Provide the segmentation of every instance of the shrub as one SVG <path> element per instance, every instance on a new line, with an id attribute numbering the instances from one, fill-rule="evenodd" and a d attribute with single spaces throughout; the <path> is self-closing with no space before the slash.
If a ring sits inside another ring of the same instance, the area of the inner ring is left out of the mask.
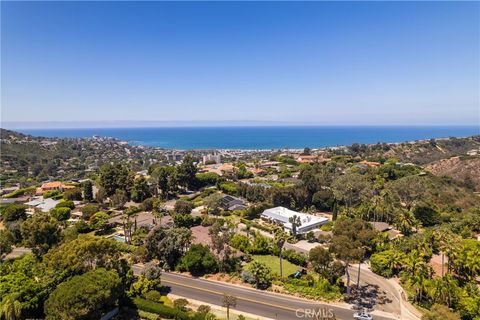
<path id="1" fill-rule="evenodd" d="M 151 211 L 153 210 L 154 202 L 155 199 L 153 198 L 148 198 L 144 200 L 140 206 L 143 211 Z"/>
<path id="2" fill-rule="evenodd" d="M 173 304 L 174 308 L 183 311 L 187 311 L 188 300 L 184 299 L 185 298 L 182 298 L 174 300 Z"/>
<path id="3" fill-rule="evenodd" d="M 147 300 L 142 298 L 134 298 L 133 301 L 136 307 L 140 310 L 157 314 L 164 318 L 170 319 L 174 319 L 189 320 L 188 314 L 184 312 L 164 305 L 164 304 L 152 301 Z"/>
<path id="4" fill-rule="evenodd" d="M 175 202 L 174 210 L 175 212 L 181 214 L 190 214 L 194 207 L 193 203 L 189 201 L 179 200 Z"/>
<path id="5" fill-rule="evenodd" d="M 461 318 L 459 314 L 455 312 L 452 312 L 447 306 L 439 304 L 435 304 L 422 316 L 422 320 L 435 320 L 439 319 L 448 320 L 460 320 Z"/>
<path id="6" fill-rule="evenodd" d="M 145 296 L 146 299 L 151 301 L 160 302 L 162 296 L 160 292 L 155 290 L 151 290 L 146 293 Z"/>
<path id="7" fill-rule="evenodd" d="M 307 263 L 307 258 L 304 254 L 298 253 L 295 251 L 291 249 L 287 249 L 289 250 L 284 250 L 282 253 L 283 258 L 288 261 L 294 264 L 306 267 Z"/>
<path id="8" fill-rule="evenodd" d="M 197 312 L 203 314 L 207 314 L 211 311 L 211 307 L 207 305 L 201 305 L 197 308 Z"/>
<path id="9" fill-rule="evenodd" d="M 202 275 L 206 273 L 212 273 L 216 271 L 218 267 L 217 262 L 215 258 L 211 252 L 209 247 L 199 244 L 193 244 L 187 252 L 181 259 L 179 264 L 176 268 L 180 271 L 187 271 L 196 276 Z"/>
<path id="10" fill-rule="evenodd" d="M 70 217 L 71 209 L 67 207 L 55 207 L 50 210 L 50 214 L 55 217 L 58 221 L 64 221 L 69 219 Z"/>
<path id="11" fill-rule="evenodd" d="M 15 198 L 21 196 L 25 194 L 33 193 L 34 192 L 36 188 L 35 186 L 30 186 L 32 187 L 22 188 L 18 189 L 12 192 L 2 196 L 4 197 L 2 198 Z"/>
<path id="12" fill-rule="evenodd" d="M 257 235 L 254 240 L 249 250 L 249 253 L 256 254 L 269 254 L 271 251 L 271 241 L 267 238 L 261 235 Z"/>
<path id="13" fill-rule="evenodd" d="M 61 192 L 58 190 L 49 190 L 43 193 L 43 197 L 44 199 L 49 198 L 55 198 L 53 197 L 61 195 Z"/>
<path id="14" fill-rule="evenodd" d="M 63 194 L 63 198 L 66 200 L 76 200 L 81 201 L 82 199 L 82 191 L 78 188 L 73 188 L 75 189 L 66 190 Z"/>
<path id="15" fill-rule="evenodd" d="M 76 208 L 75 207 L 74 202 L 70 200 L 65 200 L 67 201 L 62 201 L 57 204 L 56 207 L 57 208 L 66 207 L 72 209 Z"/>
<path id="16" fill-rule="evenodd" d="M 320 228 L 322 231 L 332 231 L 333 227 L 333 222 L 329 221 L 328 223 L 322 225 Z"/>
<path id="17" fill-rule="evenodd" d="M 202 222 L 202 218 L 197 216 L 193 216 L 190 214 L 175 214 L 173 217 L 174 223 L 176 227 L 179 227 L 190 228 L 194 226 L 200 225 Z"/>
<path id="18" fill-rule="evenodd" d="M 81 221 L 76 222 L 74 226 L 78 233 L 87 233 L 91 231 L 92 230 L 90 226 L 83 220 L 79 220 Z"/>
<path id="19" fill-rule="evenodd" d="M 250 247 L 250 242 L 247 236 L 239 234 L 235 234 L 231 239 L 230 243 L 232 247 L 239 250 L 243 252 L 248 252 Z"/>
<path id="20" fill-rule="evenodd" d="M 255 284 L 255 278 L 253 274 L 250 270 L 249 270 L 246 269 L 241 272 L 241 277 L 244 282 L 251 284 Z"/>
<path id="21" fill-rule="evenodd" d="M 333 300 L 339 299 L 342 295 L 339 287 L 335 285 L 331 285 L 328 280 L 320 277 L 318 280 L 312 282 L 312 278 L 291 279 L 283 285 L 287 292 L 299 294 L 304 297 L 316 299 Z"/>
<path id="22" fill-rule="evenodd" d="M 92 215 L 99 211 L 99 207 L 96 205 L 85 205 L 81 210 L 83 219 L 88 220 L 90 219 Z"/>
<path id="23" fill-rule="evenodd" d="M 217 222 L 217 221 L 221 222 L 222 225 L 223 223 L 223 219 L 221 218 L 212 217 L 208 216 L 204 216 L 202 219 L 201 225 L 205 227 L 207 226 L 211 226 Z"/>
<path id="24" fill-rule="evenodd" d="M 225 182 L 219 184 L 219 189 L 223 191 L 225 193 L 232 195 L 236 195 L 237 193 L 237 187 L 235 183 L 233 182 Z"/>

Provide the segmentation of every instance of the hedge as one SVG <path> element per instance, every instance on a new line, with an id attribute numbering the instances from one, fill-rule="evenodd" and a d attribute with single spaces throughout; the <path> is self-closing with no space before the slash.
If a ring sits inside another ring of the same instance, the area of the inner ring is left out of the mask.
<path id="1" fill-rule="evenodd" d="M 14 191 L 3 196 L 3 198 L 16 198 L 16 197 L 24 195 L 24 194 L 35 190 L 37 188 L 34 186 L 30 186 L 32 187 L 22 188 L 18 189 Z"/>
<path id="2" fill-rule="evenodd" d="M 137 309 L 152 313 L 158 314 L 163 318 L 169 319 L 173 319 L 190 320 L 190 316 L 185 312 L 169 307 L 161 303 L 151 301 L 141 298 L 137 297 L 132 300 L 137 308 Z"/>

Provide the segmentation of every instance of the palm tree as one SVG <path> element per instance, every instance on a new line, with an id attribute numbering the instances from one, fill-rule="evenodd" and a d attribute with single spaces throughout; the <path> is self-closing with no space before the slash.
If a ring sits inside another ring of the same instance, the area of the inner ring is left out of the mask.
<path id="1" fill-rule="evenodd" d="M 277 230 L 275 233 L 275 240 L 277 247 L 279 250 L 279 254 L 280 272 L 280 277 L 283 277 L 282 254 L 283 249 L 287 236 L 283 230 L 281 229 L 277 229 Z"/>
<path id="2" fill-rule="evenodd" d="M 405 210 L 401 210 L 397 216 L 396 226 L 404 235 L 408 235 L 411 234 L 412 230 L 417 224 L 414 216 L 412 212 Z"/>
<path id="3" fill-rule="evenodd" d="M 22 307 L 20 302 L 12 297 L 9 297 L 2 301 L 0 305 L 0 318 L 3 319 L 10 320 L 14 320 L 21 319 Z"/>
<path id="4" fill-rule="evenodd" d="M 460 240 L 458 236 L 445 227 L 440 230 L 436 230 L 436 237 L 438 241 L 439 245 L 439 249 L 441 254 L 442 260 L 442 278 L 445 274 L 444 270 L 445 264 L 445 256 L 447 256 L 448 262 L 447 271 L 447 275 L 450 271 L 451 263 L 454 256 L 454 252 L 456 249 Z"/>
<path id="5" fill-rule="evenodd" d="M 300 225 L 301 227 L 301 220 L 299 216 L 295 215 L 294 215 L 288 219 L 291 224 L 292 228 L 292 233 L 295 238 L 297 235 L 297 229 Z"/>
<path id="6" fill-rule="evenodd" d="M 248 240 L 249 239 L 251 230 L 251 224 L 252 223 L 248 222 L 244 225 L 246 226 L 245 229 L 247 236 Z"/>
<path id="7" fill-rule="evenodd" d="M 161 225 L 161 221 L 163 216 L 164 218 L 166 211 L 164 204 L 160 199 L 155 199 L 153 203 L 152 215 L 153 214 L 155 218 L 155 222 L 157 225 L 157 219 L 159 219 L 158 224 Z"/>
<path id="8" fill-rule="evenodd" d="M 404 253 L 403 252 L 394 250 L 392 255 L 388 256 L 390 257 L 390 259 L 387 263 L 388 268 L 392 270 L 399 270 L 405 263 L 406 257 Z"/>
<path id="9" fill-rule="evenodd" d="M 423 300 L 427 287 L 427 282 L 426 280 L 431 278 L 432 271 L 430 266 L 425 262 L 421 253 L 417 250 L 413 250 L 407 259 L 407 264 L 409 267 L 411 275 L 409 281 L 410 286 L 414 289 L 415 293 L 414 301 L 420 302 L 419 301 Z"/>
<path id="10" fill-rule="evenodd" d="M 426 278 L 423 273 L 418 273 L 414 274 L 410 279 L 410 284 L 412 288 L 413 288 L 415 292 L 414 301 L 418 302 L 423 300 L 423 296 L 426 289 Z"/>
<path id="11" fill-rule="evenodd" d="M 453 299 L 457 296 L 458 286 L 456 281 L 450 274 L 441 278 L 434 280 L 434 284 L 433 297 L 435 303 L 439 303 L 447 305 L 450 308 L 454 303 Z"/>

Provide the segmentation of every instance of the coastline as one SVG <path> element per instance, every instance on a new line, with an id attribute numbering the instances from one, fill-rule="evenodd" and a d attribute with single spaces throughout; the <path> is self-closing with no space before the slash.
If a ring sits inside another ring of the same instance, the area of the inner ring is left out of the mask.
<path id="1" fill-rule="evenodd" d="M 464 138 L 480 135 L 480 126 L 431 126 L 427 127 L 419 126 L 301 126 L 249 127 L 182 127 L 124 128 L 46 129 L 24 130 L 14 130 L 24 134 L 42 138 L 73 139 L 111 139 L 134 147 L 151 148 L 160 150 L 231 151 L 256 152 L 285 151 L 298 151 L 308 147 L 315 150 L 332 150 L 341 149 L 354 144 L 374 145 L 378 143 L 392 145 L 421 142 L 427 141 L 431 139 L 440 140 L 454 138 Z"/>

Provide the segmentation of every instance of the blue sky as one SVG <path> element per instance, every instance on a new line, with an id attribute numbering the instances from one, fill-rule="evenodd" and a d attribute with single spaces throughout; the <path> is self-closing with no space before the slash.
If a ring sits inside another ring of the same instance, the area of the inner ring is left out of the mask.
<path id="1" fill-rule="evenodd" d="M 478 124 L 480 115 L 480 51 L 480 6 L 478 2 L 262 2 L 1 2 L 2 122 L 59 121 L 263 121 L 324 124 Z"/>

